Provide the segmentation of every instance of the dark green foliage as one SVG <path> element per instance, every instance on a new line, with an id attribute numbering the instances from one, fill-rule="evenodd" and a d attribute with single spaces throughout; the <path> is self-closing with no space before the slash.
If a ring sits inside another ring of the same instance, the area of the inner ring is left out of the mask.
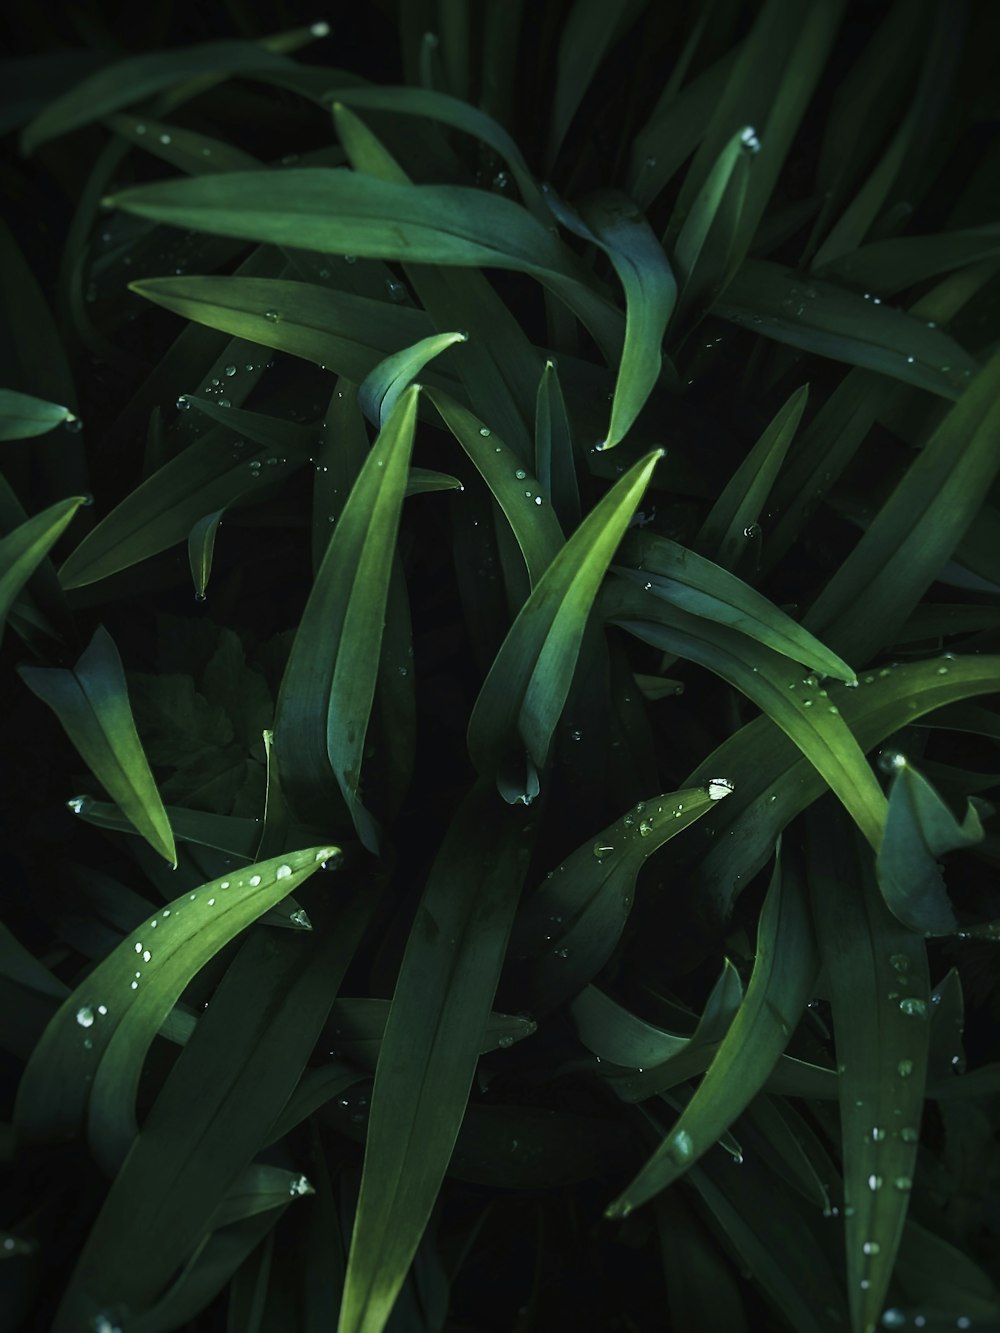
<path id="1" fill-rule="evenodd" d="M 77 1333 L 432 1333 L 1000 1328 L 1000 987 L 1000 830 L 1000 202 L 994 71 L 1000 10 L 975 0 L 705 0 L 698 5 L 582 0 L 369 0 L 310 24 L 281 6 L 220 5 L 194 17 L 154 0 L 113 23 L 98 4 L 18 10 L 3 76 L 7 226 L 0 229 L 4 353 L 0 405 L 0 584 L 5 880 L 0 945 L 4 1079 L 0 1147 L 9 1179 L 0 1226 L 0 1328 Z"/>

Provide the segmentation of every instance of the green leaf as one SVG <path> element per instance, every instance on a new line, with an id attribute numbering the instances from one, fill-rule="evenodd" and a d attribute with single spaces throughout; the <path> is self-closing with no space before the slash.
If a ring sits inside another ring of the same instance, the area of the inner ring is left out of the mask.
<path id="1" fill-rule="evenodd" d="M 816 981 L 818 962 L 803 890 L 794 871 L 778 863 L 760 917 L 755 964 L 746 995 L 697 1090 L 662 1144 L 605 1212 L 608 1217 L 622 1217 L 669 1186 L 689 1169 L 737 1119 L 764 1085 L 800 1019 Z"/>
<path id="2" fill-rule="evenodd" d="M 761 594 L 724 569 L 674 541 L 652 533 L 633 532 L 624 541 L 620 555 L 633 566 L 615 565 L 612 570 L 657 598 L 692 614 L 737 630 L 770 649 L 821 673 L 852 684 L 857 679 L 854 670 Z"/>
<path id="3" fill-rule="evenodd" d="M 969 527 L 1000 470 L 1000 453 L 995 446 L 1000 424 L 1000 354 L 993 355 L 934 432 L 846 560 L 842 562 L 804 618 L 805 627 L 822 634 L 832 646 L 859 661 L 866 661 L 893 637 L 938 574 Z"/>
<path id="4" fill-rule="evenodd" d="M 747 260 L 713 308 L 713 313 L 762 336 L 851 365 L 866 368 L 946 398 L 958 399 L 978 365 L 951 336 L 903 311 L 879 303 L 825 281 L 763 260 Z"/>
<path id="5" fill-rule="evenodd" d="M 714 502 L 692 545 L 725 569 L 734 570 L 747 546 L 748 537 L 764 511 L 767 500 L 799 425 L 808 397 L 808 385 L 803 385 L 792 394 L 767 427 Z"/>
<path id="6" fill-rule="evenodd" d="M 606 963 L 616 947 L 631 911 L 636 881 L 645 862 L 666 843 L 716 808 L 718 802 L 730 795 L 729 786 L 717 780 L 712 784 L 665 794 L 640 803 L 572 852 L 538 887 L 519 909 L 511 940 L 511 955 L 523 970 L 526 990 L 532 996 L 533 1012 L 547 1011 L 581 992 Z"/>
<path id="7" fill-rule="evenodd" d="M 82 496 L 60 501 L 22 523 L 0 539 L 0 638 L 12 608 L 19 594 L 69 524 L 84 500 Z"/>
<path id="8" fill-rule="evenodd" d="M 753 158 L 760 149 L 754 129 L 746 127 L 736 133 L 723 148 L 692 205 L 677 236 L 672 255 L 680 286 L 677 317 L 686 314 L 698 318 L 728 285 L 745 256 L 745 250 L 736 250 L 736 245 Z"/>
<path id="9" fill-rule="evenodd" d="M 770 718 L 757 718 L 718 746 L 688 777 L 687 783 L 705 782 L 714 771 L 728 774 L 736 790 L 717 818 L 716 835 L 709 846 L 695 835 L 690 866 L 692 890 L 705 917 L 715 922 L 727 919 L 737 895 L 770 858 L 778 832 L 827 789 L 825 780 Z M 957 661 L 931 660 L 881 668 L 861 676 L 858 689 L 832 684 L 827 694 L 862 751 L 868 752 L 899 729 L 929 714 L 928 723 L 936 716 L 935 710 L 963 699 L 995 691 L 1000 669 L 1000 657 L 979 656 Z"/>
<path id="10" fill-rule="evenodd" d="M 0 389 L 0 441 L 20 440 L 45 434 L 62 424 L 78 420 L 68 408 L 41 400 L 33 396 L 8 389 Z"/>
<path id="11" fill-rule="evenodd" d="M 981 842 L 985 834 L 975 806 L 970 802 L 961 825 L 930 783 L 901 755 L 896 755 L 894 764 L 885 831 L 877 861 L 878 884 L 888 908 L 902 924 L 924 935 L 952 934 L 959 928 L 938 862 L 945 853 Z"/>
<path id="12" fill-rule="evenodd" d="M 195 591 L 196 600 L 205 601 L 206 591 L 211 572 L 216 538 L 225 510 L 224 506 L 197 521 L 192 528 L 188 538 L 188 555 Z"/>
<path id="13" fill-rule="evenodd" d="M 21 133 L 21 150 L 26 154 L 33 152 L 43 143 L 94 122 L 120 109 L 192 80 L 249 74 L 262 70 L 289 70 L 295 67 L 286 57 L 267 50 L 256 43 L 232 40 L 206 43 L 132 56 L 109 65 L 86 78 L 47 106 Z"/>
<path id="14" fill-rule="evenodd" d="M 383 1328 L 429 1219 L 464 1116 L 486 1021 L 492 1004 L 529 853 L 524 831 L 525 816 L 497 802 L 490 782 L 482 779 L 472 790 L 452 822 L 429 877 L 403 957 L 381 1049 L 372 1097 L 364 1164 L 338 1333 L 372 1333 Z"/>
<path id="15" fill-rule="evenodd" d="M 185 318 L 320 365 L 357 382 L 365 378 L 384 357 L 411 344 L 430 332 L 431 326 L 424 312 L 308 283 L 277 278 L 231 277 L 187 275 L 180 277 L 156 278 L 130 284 L 130 289 L 150 301 Z"/>
<path id="16" fill-rule="evenodd" d="M 115 114 L 104 119 L 107 127 L 137 147 L 143 148 L 169 165 L 193 175 L 210 174 L 227 171 L 259 168 L 261 164 L 254 156 L 222 140 L 177 125 L 143 116 Z"/>
<path id="17" fill-rule="evenodd" d="M 923 942 L 893 919 L 879 896 L 870 855 L 830 807 L 807 817 L 809 876 L 814 918 L 832 1010 L 841 1089 L 840 1106 L 843 1160 L 848 1297 L 854 1333 L 867 1333 L 875 1327 L 884 1306 L 907 1214 L 916 1160 L 927 1066 L 930 995 L 926 950 Z"/>
<path id="18" fill-rule="evenodd" d="M 60 567 L 59 575 L 63 588 L 79 588 L 114 574 L 189 539 L 192 528 L 210 512 L 253 497 L 266 481 L 274 484 L 306 462 L 307 437 L 302 434 L 302 452 L 284 462 L 269 463 L 273 446 L 265 443 L 241 453 L 230 449 L 220 428 L 211 430 L 134 489 L 91 530 Z M 239 430 L 234 418 L 232 429 Z"/>
<path id="19" fill-rule="evenodd" d="M 402 184 L 342 169 L 290 169 L 269 176 L 263 187 L 260 172 L 240 172 L 139 186 L 107 200 L 110 206 L 177 227 L 334 254 L 465 267 L 493 266 L 529 273 L 547 286 L 575 312 L 608 356 L 614 356 L 620 341 L 621 317 L 593 289 L 572 253 L 522 207 L 502 198 L 463 186 Z"/>
<path id="20" fill-rule="evenodd" d="M 552 735 L 564 706 L 576 664 L 583 632 L 599 585 L 663 451 L 657 450 L 635 464 L 591 511 L 554 559 L 518 614 L 486 678 L 470 717 L 468 732 L 469 751 L 479 772 L 496 774 L 519 738 L 537 769 L 545 766 Z"/>
<path id="21" fill-rule="evenodd" d="M 899 237 L 867 244 L 816 267 L 817 275 L 887 296 L 946 272 L 1000 256 L 1000 224 L 923 236 Z"/>
<path id="22" fill-rule="evenodd" d="M 736 253 L 746 253 L 760 223 L 802 119 L 823 70 L 845 6 L 838 0 L 816 6 L 801 6 L 794 0 L 768 0 L 759 8 L 749 34 L 742 43 L 723 88 L 716 94 L 712 117 L 686 175 L 666 237 L 669 250 L 733 136 L 751 126 L 760 144 L 747 183 L 746 196 L 733 246 Z"/>
<path id="23" fill-rule="evenodd" d="M 624 289 L 626 304 L 626 328 L 606 435 L 596 446 L 600 451 L 612 448 L 622 440 L 636 420 L 659 377 L 662 364 L 661 343 L 676 300 L 677 284 L 663 249 L 643 215 L 623 193 L 609 190 L 588 197 L 579 215 L 559 200 L 552 189 L 547 188 L 546 197 L 555 217 L 577 235 L 600 248 L 609 258 Z"/>
<path id="24" fill-rule="evenodd" d="M 120 656 L 110 635 L 100 626 L 73 669 L 22 666 L 18 671 L 27 686 L 55 712 L 79 754 L 116 803 L 151 846 L 176 867 L 177 856 L 171 827 L 135 727 Z"/>
<path id="25" fill-rule="evenodd" d="M 358 400 L 366 416 L 379 430 L 383 427 L 397 401 L 425 366 L 448 347 L 468 341 L 468 335 L 458 332 L 433 335 L 392 355 L 379 363 L 364 379 L 358 388 Z"/>
<path id="26" fill-rule="evenodd" d="M 555 362 L 549 358 L 545 364 L 536 395 L 535 424 L 535 468 L 542 494 L 548 498 L 564 530 L 570 530 L 579 524 L 581 516 L 580 500 L 574 455 L 572 429 L 568 416 Z"/>
<path id="27" fill-rule="evenodd" d="M 192 842 L 227 852 L 252 862 L 259 835 L 257 820 L 168 806 L 165 810 L 175 837 L 180 842 Z M 134 834 L 138 832 L 114 804 L 83 797 L 74 799 L 75 813 L 86 823 L 120 832 Z"/>
<path id="28" fill-rule="evenodd" d="M 14 1120 L 27 1142 L 55 1142 L 79 1132 L 89 1109 L 95 1106 L 94 1125 L 102 1125 L 99 1108 L 106 1103 L 119 1108 L 135 1090 L 143 1061 L 153 1038 L 190 981 L 232 938 L 293 891 L 325 863 L 339 856 L 338 848 L 308 848 L 214 879 L 191 894 L 185 893 L 151 915 L 83 980 L 56 1013 L 31 1057 L 18 1089 Z"/>
<path id="29" fill-rule="evenodd" d="M 739 689 L 777 724 L 809 760 L 842 801 L 873 848 L 879 845 L 885 816 L 886 800 L 862 751 L 828 689 L 821 689 L 816 675 L 801 677 L 782 656 L 731 629 L 656 600 L 649 592 L 623 580 L 604 589 L 600 604 L 603 615 L 651 645 L 701 664 Z"/>
<path id="30" fill-rule="evenodd" d="M 404 391 L 365 461 L 330 540 L 298 628 L 280 690 L 274 729 L 276 754 L 283 788 L 291 805 L 301 813 L 315 803 L 333 775 L 364 845 L 374 853 L 378 846 L 377 824 L 361 800 L 360 789 L 363 753 L 375 689 L 391 567 L 415 430 L 419 385 Z"/>
<path id="31" fill-rule="evenodd" d="M 570 124 L 598 67 L 610 48 L 632 25 L 645 7 L 646 0 L 627 0 L 616 6 L 607 6 L 596 0 L 576 0 L 561 27 L 546 160 L 551 167 L 558 153 Z"/>
<path id="32" fill-rule="evenodd" d="M 245 942 L 166 1079 L 137 1137 L 110 1149 L 124 1148 L 123 1161 L 80 1255 L 56 1321 L 56 1329 L 75 1329 L 94 1309 L 124 1300 L 136 1315 L 150 1306 L 207 1231 L 249 1211 L 233 1195 L 234 1186 L 246 1188 L 246 1171 L 303 1070 L 369 914 L 357 899 L 339 918 L 336 931 L 318 937 L 254 935 Z M 118 1126 L 113 1115 L 97 1119 L 105 1066 L 114 1058 L 111 1045 L 101 1060 L 91 1107 L 92 1136 L 110 1140 Z M 304 1176 L 284 1172 L 285 1199 L 312 1190 Z M 158 1243 L 147 1243 L 154 1228 Z"/>

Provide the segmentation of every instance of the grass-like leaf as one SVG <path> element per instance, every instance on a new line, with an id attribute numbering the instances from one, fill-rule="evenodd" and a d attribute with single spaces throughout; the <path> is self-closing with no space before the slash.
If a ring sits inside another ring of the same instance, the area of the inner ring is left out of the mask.
<path id="1" fill-rule="evenodd" d="M 226 943 L 340 853 L 337 848 L 325 847 L 295 852 L 213 880 L 156 911 L 85 978 L 60 1007 L 33 1053 L 19 1085 L 14 1120 L 26 1141 L 54 1142 L 79 1132 L 92 1100 L 99 1092 L 117 1106 L 128 1089 L 134 1091 L 149 1044 L 192 978 Z"/>
<path id="2" fill-rule="evenodd" d="M 173 833 L 134 724 L 122 662 L 112 637 L 100 626 L 73 669 L 21 666 L 20 675 L 25 684 L 55 712 L 81 757 L 130 821 L 156 851 L 175 867 L 177 859 Z"/>
<path id="3" fill-rule="evenodd" d="M 809 819 L 809 874 L 816 931 L 832 1007 L 840 1075 L 848 1297 L 854 1333 L 871 1333 L 883 1309 L 908 1209 L 916 1159 L 927 1066 L 930 995 L 926 949 L 923 941 L 894 920 L 879 895 L 869 854 L 827 808 L 825 821 L 812 813 Z"/>
<path id="4" fill-rule="evenodd" d="M 22 523 L 0 540 L 0 636 L 17 597 L 71 521 L 84 499 L 81 495 L 61 501 Z"/>
<path id="5" fill-rule="evenodd" d="M 801 1017 L 816 979 L 818 963 L 803 889 L 796 875 L 780 862 L 775 869 L 760 920 L 755 965 L 746 996 L 696 1092 L 660 1147 L 606 1211 L 609 1217 L 623 1217 L 679 1178 L 733 1123 L 764 1084 Z"/>
<path id="6" fill-rule="evenodd" d="M 498 773 L 510 750 L 520 742 L 537 768 L 545 767 L 551 738 L 565 703 L 587 619 L 607 567 L 663 451 L 659 450 L 634 465 L 599 502 L 559 552 L 520 611 L 484 682 L 470 719 L 468 731 L 469 752 L 480 772 Z"/>
<path id="7" fill-rule="evenodd" d="M 338 1333 L 375 1333 L 383 1328 L 428 1221 L 461 1125 L 527 862 L 524 816 L 498 802 L 491 781 L 479 780 L 453 820 L 424 890 L 400 969 L 379 1058 L 373 1092 L 364 1164 Z"/>
<path id="8" fill-rule="evenodd" d="M 291 805 L 301 811 L 314 806 L 333 775 L 365 847 L 378 850 L 378 828 L 360 795 L 362 759 L 375 688 L 391 566 L 415 430 L 419 385 L 404 391 L 363 465 L 330 540 L 297 631 L 279 695 L 274 729 L 276 754 L 283 788 Z"/>

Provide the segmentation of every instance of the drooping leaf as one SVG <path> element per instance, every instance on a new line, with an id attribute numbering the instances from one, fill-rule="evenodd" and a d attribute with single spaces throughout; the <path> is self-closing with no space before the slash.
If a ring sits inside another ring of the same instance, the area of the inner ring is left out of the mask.
<path id="1" fill-rule="evenodd" d="M 468 334 L 454 332 L 433 335 L 381 361 L 364 379 L 358 388 L 358 400 L 365 414 L 379 429 L 383 427 L 397 401 L 428 362 L 450 346 L 468 341 Z"/>

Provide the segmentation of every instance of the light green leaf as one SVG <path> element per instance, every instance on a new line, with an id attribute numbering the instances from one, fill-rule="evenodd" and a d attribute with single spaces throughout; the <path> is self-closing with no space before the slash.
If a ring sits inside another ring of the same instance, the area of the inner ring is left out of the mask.
<path id="1" fill-rule="evenodd" d="M 32 691 L 53 709 L 80 755 L 114 801 L 151 846 L 176 867 L 177 859 L 173 833 L 134 724 L 122 663 L 113 639 L 101 626 L 73 669 L 22 666 L 18 673 Z"/>
<path id="2" fill-rule="evenodd" d="M 549 358 L 545 364 L 538 388 L 535 415 L 535 468 L 542 494 L 548 498 L 564 530 L 571 530 L 579 524 L 581 516 L 580 501 L 573 446 L 572 429 L 568 416 L 555 362 Z"/>
<path id="3" fill-rule="evenodd" d="M 78 420 L 67 407 L 43 401 L 35 397 L 9 389 L 0 389 L 0 441 L 20 440 L 45 434 L 62 424 Z"/>
<path id="4" fill-rule="evenodd" d="M 468 745 L 478 771 L 497 773 L 519 740 L 539 770 L 546 764 L 550 742 L 568 693 L 586 622 L 604 574 L 663 451 L 658 449 L 634 465 L 599 502 L 557 554 L 517 616 L 483 684 L 469 722 Z"/>
<path id="5" fill-rule="evenodd" d="M 192 528 L 188 540 L 188 553 L 196 600 L 205 601 L 207 586 L 211 573 L 216 537 L 225 511 L 223 507 L 197 521 Z"/>
<path id="6" fill-rule="evenodd" d="M 145 1055 L 158 1030 L 195 974 L 234 937 L 340 853 L 338 848 L 311 848 L 245 868 L 205 884 L 192 895 L 186 893 L 157 910 L 88 975 L 57 1011 L 30 1059 L 19 1086 L 14 1121 L 27 1142 L 55 1142 L 79 1132 L 93 1097 L 100 1093 L 119 1106 L 124 1084 L 134 1092 Z"/>
<path id="7" fill-rule="evenodd" d="M 975 806 L 970 802 L 961 825 L 926 778 L 900 754 L 895 759 L 885 831 L 877 860 L 878 884 L 886 904 L 899 922 L 924 935 L 947 935 L 959 929 L 938 862 L 945 853 L 981 842 L 985 834 Z"/>
<path id="8" fill-rule="evenodd" d="M 759 151 L 759 142 L 753 127 L 744 127 L 732 136 L 721 152 L 693 203 L 677 236 L 672 253 L 680 288 L 676 318 L 689 315 L 697 319 L 726 287 L 745 256 L 745 249 L 735 249 L 753 158 Z"/>

